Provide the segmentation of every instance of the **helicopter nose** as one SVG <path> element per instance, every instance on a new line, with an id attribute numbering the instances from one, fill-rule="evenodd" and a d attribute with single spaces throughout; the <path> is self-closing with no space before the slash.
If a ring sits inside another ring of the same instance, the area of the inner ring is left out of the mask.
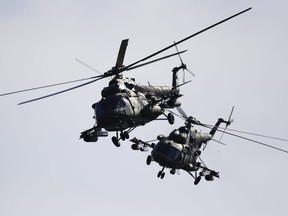
<path id="1" fill-rule="evenodd" d="M 118 118 L 110 112 L 105 112 L 103 113 L 99 116 L 97 116 L 97 123 L 100 125 L 107 125 L 105 124 L 109 125 L 110 124 L 118 121 Z"/>
<path id="2" fill-rule="evenodd" d="M 167 165 L 171 163 L 173 160 L 174 159 L 169 156 L 171 155 L 166 154 L 161 153 L 163 152 L 154 152 L 152 156 L 155 161 L 161 164 L 167 164 Z"/>

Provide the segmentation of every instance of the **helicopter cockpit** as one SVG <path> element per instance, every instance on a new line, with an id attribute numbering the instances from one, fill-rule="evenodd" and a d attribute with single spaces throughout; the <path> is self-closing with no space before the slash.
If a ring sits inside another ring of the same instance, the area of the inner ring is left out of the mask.
<path id="1" fill-rule="evenodd" d="M 165 141 L 160 141 L 154 148 L 152 153 L 155 161 L 166 163 L 172 162 L 179 159 L 183 147 L 182 145 L 178 145 L 168 140 L 163 140 Z"/>
<path id="2" fill-rule="evenodd" d="M 123 114 L 124 116 L 129 105 L 129 101 L 124 97 L 120 94 L 114 94 L 107 97 L 103 98 L 98 102 L 94 104 L 93 104 L 92 108 L 94 109 L 95 113 L 95 118 L 97 122 L 98 125 L 100 125 L 105 128 L 105 124 L 110 125 L 114 123 L 118 123 L 119 121 L 119 117 Z"/>

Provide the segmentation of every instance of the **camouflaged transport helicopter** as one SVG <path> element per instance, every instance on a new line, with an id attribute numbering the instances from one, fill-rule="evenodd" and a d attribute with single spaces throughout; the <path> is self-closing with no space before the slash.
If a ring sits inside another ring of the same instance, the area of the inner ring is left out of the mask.
<path id="1" fill-rule="evenodd" d="M 168 136 L 160 135 L 157 138 L 159 143 L 155 144 L 146 142 L 136 138 L 131 139 L 132 145 L 132 149 L 135 150 L 147 151 L 147 148 L 152 148 L 151 154 L 148 156 L 146 162 L 149 166 L 152 160 L 156 162 L 163 168 L 158 172 L 157 177 L 163 179 L 165 175 L 164 168 L 170 168 L 170 173 L 174 175 L 176 171 L 181 169 L 186 171 L 188 173 L 195 179 L 194 184 L 197 185 L 200 181 L 202 176 L 208 181 L 213 181 L 215 177 L 219 178 L 219 172 L 217 172 L 208 168 L 200 157 L 201 153 L 201 148 L 204 150 L 208 142 L 208 141 L 212 140 L 214 135 L 218 129 L 221 123 L 225 123 L 226 127 L 232 123 L 231 114 L 232 116 L 233 108 L 232 110 L 229 119 L 226 121 L 221 118 L 220 117 L 209 133 L 198 132 L 197 130 L 193 128 L 193 125 L 205 125 L 191 116 L 187 117 L 185 113 L 183 116 L 186 120 L 185 125 L 173 130 Z"/>
<path id="2" fill-rule="evenodd" d="M 112 141 L 117 147 L 120 146 L 120 139 L 124 140 L 129 138 L 129 133 L 138 126 L 142 126 L 149 122 L 156 120 L 162 113 L 167 119 L 170 124 L 174 124 L 174 117 L 172 113 L 165 113 L 166 109 L 176 108 L 182 104 L 177 98 L 181 97 L 178 81 L 178 76 L 177 74 L 180 69 L 187 70 L 186 65 L 181 61 L 181 65 L 172 69 L 172 87 L 164 86 L 140 85 L 136 84 L 134 78 L 123 78 L 122 74 L 117 73 L 113 79 L 109 82 L 109 86 L 104 88 L 101 92 L 102 99 L 91 106 L 94 110 L 96 123 L 92 128 L 82 132 L 80 138 L 83 138 L 87 142 L 96 142 L 100 136 L 107 136 L 109 131 L 116 131 L 116 136 L 112 136 Z M 119 56 L 122 52 L 123 44 L 127 44 L 128 40 L 123 40 L 119 52 Z M 185 51 L 174 53 L 179 55 Z M 117 59 L 116 68 L 119 61 Z M 106 131 L 102 131 L 103 127 Z"/>

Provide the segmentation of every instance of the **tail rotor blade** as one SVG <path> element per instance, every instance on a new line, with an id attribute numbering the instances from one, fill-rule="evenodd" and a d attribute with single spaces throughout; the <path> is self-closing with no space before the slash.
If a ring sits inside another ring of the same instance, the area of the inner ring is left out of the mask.
<path id="1" fill-rule="evenodd" d="M 195 77 L 195 74 L 187 68 L 186 69 L 191 75 Z"/>
<path id="2" fill-rule="evenodd" d="M 183 69 L 183 84 L 185 81 L 185 70 L 189 72 L 191 75 L 195 77 L 195 74 L 188 69 L 186 65 L 187 64 L 184 64 L 178 49 L 176 42 L 174 40 L 174 44 L 177 51 L 178 54 L 179 52 L 178 56 L 180 60 L 182 69 Z"/>
<path id="3" fill-rule="evenodd" d="M 228 120 L 228 121 L 230 125 L 233 121 L 233 119 L 231 119 L 234 109 L 234 106 L 233 106 L 230 114 Z"/>
<path id="4" fill-rule="evenodd" d="M 179 53 L 178 56 L 181 63 L 181 66 L 185 65 L 184 64 L 180 54 L 177 46 L 175 40 L 174 42 L 177 53 Z M 185 83 L 185 71 L 183 67 L 183 83 Z"/>
<path id="5" fill-rule="evenodd" d="M 174 40 L 174 44 L 177 52 L 178 54 L 179 52 L 176 42 Z M 181 64 L 183 64 L 183 61 L 179 53 L 178 56 L 180 60 Z"/>
<path id="6" fill-rule="evenodd" d="M 222 134 L 219 140 L 220 143 L 221 141 L 223 136 L 226 131 L 227 127 L 233 122 L 233 119 L 231 119 L 233 111 L 234 111 L 234 106 L 233 106 L 231 111 L 227 122 L 226 121 L 226 125 Z"/>

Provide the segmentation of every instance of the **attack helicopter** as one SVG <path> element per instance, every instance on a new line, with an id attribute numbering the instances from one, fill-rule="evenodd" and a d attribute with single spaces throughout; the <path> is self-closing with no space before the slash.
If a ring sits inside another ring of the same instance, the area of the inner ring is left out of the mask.
<path id="1" fill-rule="evenodd" d="M 263 145 L 263 146 L 275 149 L 287 153 L 288 151 L 251 139 L 229 132 L 227 132 L 228 128 L 227 127 L 234 121 L 231 118 L 234 108 L 234 106 L 227 121 L 222 118 L 219 118 L 214 126 L 212 125 L 204 124 L 192 116 L 187 116 L 180 106 L 177 110 L 181 113 L 180 117 L 185 119 L 185 124 L 177 129 L 174 129 L 168 136 L 160 135 L 157 136 L 158 144 L 153 144 L 154 140 L 150 141 L 143 141 L 135 137 L 129 141 L 133 143 L 131 146 L 132 150 L 148 151 L 150 147 L 152 149 L 151 154 L 147 156 L 146 165 L 150 165 L 152 161 L 156 162 L 163 168 L 158 172 L 157 177 L 163 179 L 165 175 L 164 168 L 170 168 L 170 174 L 174 175 L 177 171 L 182 169 L 194 178 L 194 184 L 197 185 L 203 177 L 208 181 L 213 181 L 215 178 L 219 178 L 219 172 L 208 168 L 200 156 L 207 146 L 208 142 L 212 140 L 224 145 L 221 141 L 223 134 L 227 134 Z M 250 133 L 242 131 L 230 129 L 231 131 L 270 138 L 284 141 L 288 141 L 284 139 L 262 135 Z M 211 129 L 209 133 L 199 132 L 194 128 L 194 125 L 202 126 Z M 217 131 L 223 132 L 219 141 L 213 138 Z M 222 123 L 226 124 L 225 128 L 219 127 Z"/>
<path id="2" fill-rule="evenodd" d="M 79 85 L 65 89 L 61 91 L 19 103 L 20 105 L 36 101 L 66 92 L 94 83 L 105 78 L 112 78 L 108 86 L 101 91 L 102 99 L 93 105 L 95 123 L 93 127 L 80 133 L 80 138 L 87 142 L 96 142 L 99 137 L 106 137 L 110 131 L 115 131 L 117 135 L 112 137 L 112 141 L 118 148 L 120 145 L 120 139 L 124 140 L 129 138 L 129 133 L 137 127 L 157 119 L 160 115 L 164 115 L 170 124 L 174 124 L 174 115 L 170 112 L 166 114 L 167 110 L 180 106 L 181 104 L 178 98 L 182 96 L 178 87 L 188 82 L 179 85 L 177 72 L 182 69 L 187 70 L 186 65 L 181 61 L 181 65 L 172 69 L 172 87 L 162 86 L 151 86 L 137 85 L 134 78 L 123 78 L 123 72 L 138 68 L 170 57 L 184 53 L 185 51 L 178 51 L 175 53 L 146 62 L 149 59 L 167 50 L 177 46 L 177 45 L 210 29 L 225 22 L 250 10 L 251 7 L 218 22 L 189 36 L 162 49 L 146 57 L 126 66 L 123 64 L 128 43 L 128 39 L 123 40 L 120 46 L 115 66 L 106 72 L 100 75 L 81 79 L 64 82 L 43 86 L 16 91 L 2 94 L 0 96 L 8 95 L 56 86 L 78 82 L 87 81 Z"/>

